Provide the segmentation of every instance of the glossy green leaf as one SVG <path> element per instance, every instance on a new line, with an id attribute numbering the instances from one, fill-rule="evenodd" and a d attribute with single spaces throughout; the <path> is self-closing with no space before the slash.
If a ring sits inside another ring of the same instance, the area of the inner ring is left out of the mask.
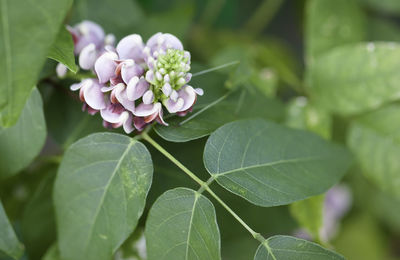
<path id="1" fill-rule="evenodd" d="M 69 70 L 75 73 L 78 71 L 78 67 L 75 63 L 74 48 L 74 43 L 71 35 L 65 27 L 63 26 L 60 30 L 57 37 L 55 42 L 50 49 L 48 56 L 48 57 L 61 63 L 68 67 Z"/>
<path id="2" fill-rule="evenodd" d="M 300 130 L 295 130 L 264 120 L 243 120 L 224 125 L 212 134 L 207 141 L 204 153 L 204 159 L 205 167 L 218 183 L 228 190 L 246 199 L 254 204 L 262 206 L 272 206 L 283 205 L 322 193 L 339 181 L 346 171 L 350 162 L 350 154 L 340 146 L 330 143 L 311 133 Z"/>
<path id="3" fill-rule="evenodd" d="M 339 114 L 344 115 L 350 115 L 366 111 L 377 108 L 383 104 L 400 98 L 400 75 L 397 70 L 400 66 L 400 44 L 392 43 L 376 42 L 378 43 L 363 43 L 341 47 L 335 49 L 318 58 L 311 72 L 309 80 L 311 98 L 322 107 Z"/>
<path id="4" fill-rule="evenodd" d="M 333 1 L 329 0 L 308 0 L 306 8 L 306 51 L 307 63 L 311 66 L 314 62 L 316 57 L 333 48 L 340 45 L 357 42 L 363 40 L 365 36 L 366 22 L 364 15 L 362 11 L 355 1 L 351 0 L 337 0 Z"/>
<path id="5" fill-rule="evenodd" d="M 324 195 L 318 195 L 304 200 L 295 202 L 290 205 L 290 211 L 292 215 L 297 221 L 301 227 L 305 228 L 312 236 L 315 240 L 319 238 L 319 231 L 322 226 L 323 220 L 323 215 Z"/>
<path id="6" fill-rule="evenodd" d="M 208 260 L 221 259 L 220 252 L 220 236 L 216 218 L 214 206 L 206 197 L 192 190 L 185 188 L 177 188 L 166 192 L 153 204 L 147 219 L 145 232 L 148 256 L 148 260 L 159 260 L 182 259 L 189 260 L 194 259 L 203 260 Z"/>
<path id="7" fill-rule="evenodd" d="M 351 125 L 347 141 L 350 148 L 356 156 L 357 160 L 366 176 L 383 190 L 392 194 L 400 198 L 400 177 L 399 173 L 400 169 L 400 131 L 400 121 L 398 120 L 400 115 L 400 105 L 397 104 L 386 107 L 363 116 L 359 118 Z"/>
<path id="8" fill-rule="evenodd" d="M 252 93 L 247 90 L 239 90 L 230 94 L 226 94 L 206 105 L 195 107 L 194 111 L 183 118 L 175 117 L 168 120 L 169 126 L 156 125 L 155 130 L 161 137 L 169 141 L 176 142 L 184 142 L 200 138 L 209 135 L 219 127 L 226 123 L 240 119 L 251 118 L 281 119 L 284 110 L 281 102 L 275 99 L 269 98 L 258 92 Z"/>
<path id="9" fill-rule="evenodd" d="M 54 199 L 56 210 L 58 241 L 61 257 L 66 260 L 94 259 L 96 260 L 109 259 L 124 241 L 133 231 L 144 208 L 147 194 L 151 184 L 153 169 L 151 157 L 145 146 L 141 143 L 124 135 L 105 133 L 97 133 L 84 138 L 71 145 L 65 154 L 59 169 L 54 188 Z"/>
<path id="10" fill-rule="evenodd" d="M 38 90 L 36 88 L 31 91 L 30 97 L 28 100 L 16 125 L 9 128 L 0 128 L 0 179 L 11 176 L 28 166 L 39 153 L 41 150 L 44 144 L 46 136 L 46 126 L 43 112 L 43 108 L 41 96 Z"/>
<path id="11" fill-rule="evenodd" d="M 49 50 L 56 38 L 62 22 L 72 2 L 71 0 L 2 0 L 0 6 L 1 19 L 0 24 L 0 58 L 0 78 L 2 79 L 0 85 L 0 100 L 1 124 L 6 127 L 10 127 L 16 123 L 25 104 L 36 82 Z"/>
<path id="12" fill-rule="evenodd" d="M 280 236 L 274 236 L 267 239 L 264 243 L 260 245 L 255 255 L 254 260 L 270 260 L 268 259 L 277 260 L 299 259 L 316 260 L 345 260 L 345 258 L 339 254 L 327 249 L 326 249 L 315 243 L 293 237 L 287 236 Z"/>
<path id="13" fill-rule="evenodd" d="M 0 201 L 0 252 L 4 253 L 14 259 L 18 260 L 22 256 L 24 249 L 22 245 L 18 240 L 4 210 L 2 203 Z"/>

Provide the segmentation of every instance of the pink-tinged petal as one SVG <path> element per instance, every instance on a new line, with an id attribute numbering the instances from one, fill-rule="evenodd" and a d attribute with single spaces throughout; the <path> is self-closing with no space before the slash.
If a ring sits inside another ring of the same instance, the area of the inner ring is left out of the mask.
<path id="1" fill-rule="evenodd" d="M 149 88 L 149 84 L 142 76 L 140 79 L 137 77 L 133 77 L 129 82 L 127 88 L 127 96 L 129 100 L 134 101 L 138 99 L 143 96 L 143 95 Z"/>
<path id="2" fill-rule="evenodd" d="M 163 118 L 163 111 L 161 108 L 156 119 L 157 122 L 163 125 L 168 126 L 168 123 L 165 122 Z"/>
<path id="3" fill-rule="evenodd" d="M 183 99 L 184 100 L 184 104 L 182 108 L 181 107 L 181 111 L 184 111 L 192 107 L 194 104 L 196 100 L 196 93 L 194 89 L 190 86 L 189 85 L 182 87 L 179 91 L 179 97 Z"/>
<path id="4" fill-rule="evenodd" d="M 151 70 L 150 70 L 146 72 L 145 78 L 147 82 L 154 84 L 156 83 L 155 78 L 154 72 Z"/>
<path id="5" fill-rule="evenodd" d="M 117 76 L 115 77 L 113 77 L 110 79 L 110 83 L 113 85 L 118 85 L 116 84 L 124 83 L 121 77 Z"/>
<path id="6" fill-rule="evenodd" d="M 154 95 L 153 91 L 149 90 L 145 92 L 142 98 L 144 104 L 151 104 L 154 100 Z"/>
<path id="7" fill-rule="evenodd" d="M 126 109 L 132 112 L 134 112 L 135 108 L 135 103 L 134 101 L 130 101 L 127 96 L 127 93 L 125 85 L 123 83 L 119 83 L 115 89 L 115 96 L 119 103 Z"/>
<path id="8" fill-rule="evenodd" d="M 192 77 L 192 73 L 187 73 L 185 77 L 185 79 L 186 83 L 190 82 L 190 81 Z"/>
<path id="9" fill-rule="evenodd" d="M 86 103 L 92 108 L 97 110 L 104 109 L 106 106 L 103 92 L 101 92 L 101 87 L 98 83 L 93 80 L 90 81 L 93 83 L 87 85 L 83 87 L 84 93 L 84 98 Z"/>
<path id="10" fill-rule="evenodd" d="M 83 48 L 92 43 L 96 45 L 96 48 L 100 48 L 104 43 L 105 34 L 103 29 L 97 24 L 93 22 L 89 21 L 84 21 L 79 24 L 75 26 L 77 33 L 77 40 L 75 46 L 75 50 L 76 54 L 79 54 L 83 49 Z"/>
<path id="11" fill-rule="evenodd" d="M 93 115 L 95 115 L 98 111 L 98 110 L 91 108 L 88 104 L 84 103 L 83 102 L 82 111 L 86 111 L 87 109 L 88 114 Z"/>
<path id="12" fill-rule="evenodd" d="M 184 102 L 183 98 L 178 98 L 176 102 L 169 98 L 170 99 L 165 100 L 164 103 L 164 104 L 167 109 L 169 113 L 175 113 L 179 111 L 183 108 Z"/>
<path id="13" fill-rule="evenodd" d="M 204 93 L 203 89 L 199 88 L 197 88 L 193 90 L 197 93 L 195 94 L 202 96 Z"/>
<path id="14" fill-rule="evenodd" d="M 155 34 L 149 38 L 146 44 L 150 49 L 152 46 L 161 45 L 163 40 L 162 37 L 161 39 L 162 34 L 163 33 L 159 32 Z"/>
<path id="15" fill-rule="evenodd" d="M 176 102 L 179 96 L 178 92 L 174 90 L 173 89 L 170 95 L 170 99 L 171 99 Z"/>
<path id="16" fill-rule="evenodd" d="M 108 34 L 105 36 L 104 43 L 106 46 L 114 46 L 116 39 L 115 35 L 111 34 Z"/>
<path id="17" fill-rule="evenodd" d="M 101 83 L 105 83 L 109 81 L 115 74 L 115 70 L 117 66 L 116 61 L 118 58 L 117 54 L 113 52 L 106 52 L 103 54 L 96 60 L 95 65 L 95 70 L 99 79 L 100 84 Z"/>
<path id="18" fill-rule="evenodd" d="M 56 73 L 59 78 L 62 78 L 66 76 L 68 68 L 63 64 L 62 63 L 58 63 L 56 67 Z"/>
<path id="19" fill-rule="evenodd" d="M 127 83 L 134 77 L 139 77 L 144 74 L 144 70 L 140 65 L 134 64 L 136 63 L 132 60 L 129 60 L 122 62 L 121 72 L 121 76 L 124 82 Z"/>
<path id="20" fill-rule="evenodd" d="M 96 61 L 97 57 L 97 52 L 96 47 L 94 44 L 90 44 L 85 47 L 82 50 L 79 56 L 79 65 L 82 69 L 87 70 L 88 70 L 92 69 Z"/>
<path id="21" fill-rule="evenodd" d="M 118 54 L 121 59 L 132 59 L 138 62 L 143 60 L 143 55 L 142 51 L 144 46 L 141 36 L 137 34 L 133 34 L 127 36 L 122 39 L 121 39 L 116 48 Z"/>
<path id="22" fill-rule="evenodd" d="M 123 122 L 123 128 L 126 133 L 129 134 L 134 131 L 133 122 L 133 117 L 130 113 L 126 112 L 123 112 L 123 115 L 120 115 L 124 117 L 122 118 Z"/>
<path id="23" fill-rule="evenodd" d="M 143 117 L 134 117 L 133 120 L 134 126 L 138 131 L 142 131 L 146 127 L 147 123 L 145 122 Z"/>
<path id="24" fill-rule="evenodd" d="M 150 104 L 146 104 L 142 103 L 138 105 L 135 110 L 134 113 L 135 116 L 143 117 L 147 117 L 156 113 L 158 114 L 158 113 L 161 108 L 161 103 Z"/>
<path id="25" fill-rule="evenodd" d="M 109 86 L 105 86 L 101 88 L 101 90 L 103 93 L 111 91 L 116 88 L 117 85 L 113 85 Z"/>
<path id="26" fill-rule="evenodd" d="M 163 35 L 165 39 L 165 43 L 166 49 L 172 49 L 183 50 L 183 46 L 181 42 L 178 38 L 171 34 L 167 33 L 166 33 Z"/>
<path id="27" fill-rule="evenodd" d="M 111 104 L 111 103 L 107 105 L 105 109 L 100 110 L 100 114 L 102 118 L 106 121 L 110 123 L 115 124 L 120 122 L 120 115 L 126 110 L 119 104 Z"/>
<path id="28" fill-rule="evenodd" d="M 172 92 L 172 88 L 170 84 L 168 82 L 164 84 L 162 88 L 162 92 L 163 92 L 165 96 L 169 97 Z"/>
<path id="29" fill-rule="evenodd" d="M 83 82 L 83 81 L 79 83 L 75 83 L 70 86 L 70 90 L 73 91 L 79 90 L 82 86 Z"/>
<path id="30" fill-rule="evenodd" d="M 167 73 L 164 77 L 164 82 L 170 83 L 168 82 L 170 82 L 170 77 Z"/>

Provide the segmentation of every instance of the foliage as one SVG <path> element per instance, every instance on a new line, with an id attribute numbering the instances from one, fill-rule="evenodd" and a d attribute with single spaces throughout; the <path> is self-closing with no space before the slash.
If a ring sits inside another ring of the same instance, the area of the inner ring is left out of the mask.
<path id="1" fill-rule="evenodd" d="M 300 259 L 400 259 L 397 242 L 400 234 L 400 139 L 399 132 L 400 64 L 399 25 L 393 17 L 400 15 L 400 6 L 397 0 L 313 0 L 299 1 L 265 0 L 256 1 L 192 0 L 1 0 L 0 8 L 0 147 L 0 259 L 86 260 L 133 259 L 141 260 Z M 116 43 L 133 32 L 143 36 L 143 53 L 129 61 Z M 129 66 L 139 70 L 134 92 L 139 81 L 146 81 L 148 89 L 123 105 L 122 93 L 128 92 L 131 79 L 121 72 Z M 105 29 L 92 43 L 99 43 L 85 50 L 77 50 L 78 38 L 94 28 L 73 26 L 84 21 L 93 21 Z M 140 116 L 133 113 L 156 103 L 168 109 Z M 116 121 L 105 120 L 104 109 L 111 106 L 116 111 L 123 108 Z M 182 99 L 179 109 L 173 110 L 177 98 L 172 98 L 172 90 Z M 175 35 L 156 35 L 153 45 L 145 42 L 158 31 Z M 80 100 L 91 115 L 82 112 Z M 100 96 L 96 104 L 87 99 Z M 338 186 L 348 187 L 349 193 L 343 192 Z M 82 65 L 89 61 L 90 65 L 86 71 Z M 96 79 L 107 74 L 106 81 Z M 137 129 L 127 131 L 126 124 Z M 110 53 L 118 56 L 105 60 Z M 70 91 L 79 89 L 79 95 Z"/>

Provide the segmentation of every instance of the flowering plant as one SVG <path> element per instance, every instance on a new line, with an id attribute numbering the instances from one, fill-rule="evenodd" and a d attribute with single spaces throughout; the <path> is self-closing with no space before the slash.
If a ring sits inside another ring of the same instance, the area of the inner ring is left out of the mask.
<path id="1" fill-rule="evenodd" d="M 0 182 L 0 259 L 87 260 L 219 260 L 223 259 L 288 260 L 396 259 L 400 223 L 399 198 L 399 88 L 400 46 L 396 42 L 399 32 L 398 26 L 384 18 L 399 15 L 399 1 L 349 0 L 324 1 L 320 0 L 290 1 L 277 0 L 247 1 L 73 0 L 2 0 L 0 4 Z M 305 14 L 298 17 L 291 14 L 300 12 Z"/>

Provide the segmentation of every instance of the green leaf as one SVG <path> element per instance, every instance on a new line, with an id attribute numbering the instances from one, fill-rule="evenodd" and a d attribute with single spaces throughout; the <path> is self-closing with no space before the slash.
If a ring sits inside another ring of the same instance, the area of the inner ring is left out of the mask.
<path id="1" fill-rule="evenodd" d="M 215 209 L 211 202 L 201 194 L 186 188 L 177 188 L 168 191 L 158 198 L 150 210 L 146 225 L 145 233 L 149 260 L 189 259 L 208 260 L 221 259 L 220 252 L 220 236 L 218 226 L 216 220 Z"/>
<path id="2" fill-rule="evenodd" d="M 41 171 L 48 171 L 32 195 L 25 207 L 21 222 L 21 229 L 24 243 L 28 256 L 33 259 L 41 259 L 46 250 L 56 239 L 56 226 L 54 212 L 53 201 L 52 199 L 53 185 L 55 178 L 58 165 L 54 166 L 50 166 L 48 169 L 41 169 Z"/>
<path id="3" fill-rule="evenodd" d="M 19 260 L 22 255 L 24 250 L 23 245 L 19 242 L 9 221 L 7 217 L 2 204 L 0 200 L 0 253 L 2 252 L 11 257 L 14 259 Z"/>
<path id="4" fill-rule="evenodd" d="M 397 0 L 359 0 L 357 1 L 362 2 L 369 6 L 385 13 L 392 14 L 400 14 L 400 2 Z"/>
<path id="5" fill-rule="evenodd" d="M 161 137 L 169 141 L 176 142 L 184 142 L 200 138 L 209 135 L 219 127 L 226 123 L 240 119 L 251 118 L 255 118 L 280 119 L 283 114 L 283 105 L 277 99 L 267 98 L 263 94 L 256 92 L 252 93 L 247 90 L 239 90 L 230 94 L 226 94 L 206 105 L 195 107 L 194 111 L 183 118 L 175 117 L 168 120 L 169 126 L 156 125 L 155 130 Z"/>
<path id="6" fill-rule="evenodd" d="M 46 136 L 46 126 L 43 112 L 41 95 L 36 88 L 31 91 L 30 97 L 28 100 L 16 125 L 10 128 L 0 128 L 0 179 L 11 176 L 28 166 L 39 153 L 41 150 L 44 144 Z"/>
<path id="7" fill-rule="evenodd" d="M 400 29 L 398 25 L 392 21 L 388 20 L 389 19 L 370 18 L 368 21 L 369 34 L 369 38 L 374 41 L 394 41 L 399 42 L 400 40 Z"/>
<path id="8" fill-rule="evenodd" d="M 365 35 L 366 20 L 362 11 L 355 1 L 349 0 L 337 0 L 333 1 L 327 0 L 308 0 L 306 8 L 306 47 L 306 51 L 307 63 L 311 66 L 314 62 L 316 57 L 333 48 L 340 45 L 357 42 L 363 40 Z"/>
<path id="9" fill-rule="evenodd" d="M 121 38 L 127 35 L 134 33 L 139 29 L 145 25 L 144 20 L 144 13 L 142 9 L 135 0 L 118 0 L 117 4 L 114 0 L 75 0 L 71 20 L 71 26 L 84 20 L 90 20 L 96 22 L 104 28 L 105 32 L 114 34 L 116 37 Z"/>
<path id="10" fill-rule="evenodd" d="M 74 48 L 74 43 L 72 39 L 72 37 L 68 30 L 63 26 L 60 30 L 57 37 L 55 42 L 50 49 L 48 56 L 48 57 L 61 63 L 68 67 L 68 69 L 74 73 L 78 72 L 78 67 L 75 63 Z"/>
<path id="11" fill-rule="evenodd" d="M 254 260 L 266 260 L 270 259 L 277 260 L 296 259 L 319 260 L 345 260 L 345 258 L 337 253 L 324 248 L 319 245 L 315 243 L 293 237 L 279 235 L 268 238 L 264 243 L 260 245 L 255 255 Z"/>
<path id="12" fill-rule="evenodd" d="M 318 58 L 309 76 L 310 94 L 314 102 L 330 111 L 346 116 L 377 108 L 383 104 L 400 98 L 400 75 L 397 70 L 400 66 L 400 44 L 392 43 L 376 42 L 378 43 L 363 43 L 349 46 L 339 47 Z"/>
<path id="13" fill-rule="evenodd" d="M 293 99 L 288 103 L 287 107 L 285 124 L 290 127 L 295 128 L 301 129 L 308 130 L 317 134 L 327 139 L 331 137 L 332 118 L 328 112 L 320 108 L 309 102 L 307 98 L 301 96 Z"/>
<path id="14" fill-rule="evenodd" d="M 2 0 L 0 6 L 1 19 L 0 24 L 0 58 L 0 78 L 2 79 L 0 85 L 0 99 L 1 125 L 9 127 L 15 124 L 36 82 L 49 50 L 56 38 L 62 22 L 72 2 L 71 0 Z"/>
<path id="15" fill-rule="evenodd" d="M 290 204 L 290 210 L 293 217 L 297 220 L 301 227 L 305 228 L 312 236 L 315 239 L 319 239 L 319 231 L 322 225 L 323 219 L 323 215 L 324 195 L 319 195 L 307 199 Z"/>
<path id="16" fill-rule="evenodd" d="M 45 260 L 61 260 L 59 251 L 55 242 L 50 248 L 49 247 L 46 253 L 42 259 Z"/>
<path id="17" fill-rule="evenodd" d="M 83 259 L 87 260 L 94 259 L 98 260 L 110 259 L 112 255 L 133 231 L 144 209 L 146 198 L 152 179 L 153 168 L 150 154 L 142 143 L 123 135 L 106 133 L 97 133 L 81 139 L 72 145 L 66 152 L 59 169 L 55 184 L 54 193 L 58 235 L 58 244 L 62 258 L 76 260 Z"/>
<path id="18" fill-rule="evenodd" d="M 400 115 L 400 105 L 396 104 L 382 108 L 378 110 L 360 117 L 352 123 L 348 135 L 347 142 L 349 147 L 356 156 L 358 162 L 366 177 L 374 183 L 384 191 L 392 194 L 400 198 L 400 160 L 399 162 L 400 152 L 400 122 L 398 119 Z"/>
<path id="19" fill-rule="evenodd" d="M 204 152 L 204 159 L 205 167 L 218 183 L 228 190 L 259 206 L 272 206 L 283 205 L 322 193 L 339 181 L 346 171 L 350 162 L 350 154 L 340 146 L 327 142 L 321 138 L 309 132 L 287 128 L 265 120 L 243 120 L 224 125 L 212 134 L 207 141 Z"/>

